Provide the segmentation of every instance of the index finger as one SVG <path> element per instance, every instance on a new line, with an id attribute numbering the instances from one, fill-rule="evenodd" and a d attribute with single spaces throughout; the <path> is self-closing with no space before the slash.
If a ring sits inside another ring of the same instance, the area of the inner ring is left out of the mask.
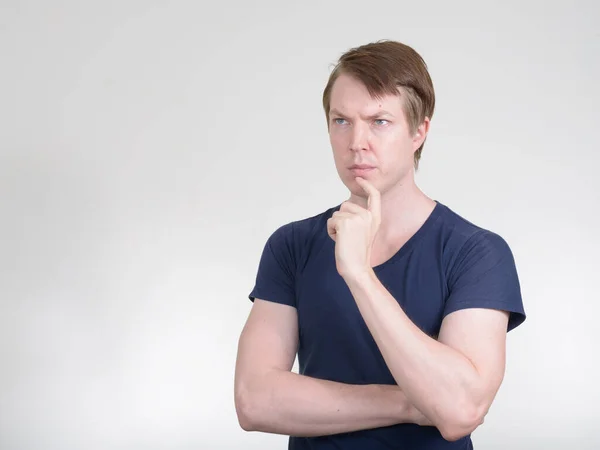
<path id="1" fill-rule="evenodd" d="M 360 177 L 356 177 L 357 182 L 363 189 L 368 195 L 367 208 L 375 217 L 380 218 L 380 193 L 370 182 L 365 179 Z"/>

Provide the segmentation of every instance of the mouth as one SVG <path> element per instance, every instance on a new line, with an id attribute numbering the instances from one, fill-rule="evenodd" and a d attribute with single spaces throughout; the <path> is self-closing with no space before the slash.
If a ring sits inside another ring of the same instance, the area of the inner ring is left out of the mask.
<path id="1" fill-rule="evenodd" d="M 371 169 L 375 167 L 367 164 L 355 164 L 349 167 L 350 170 L 359 169 Z"/>
<path id="2" fill-rule="evenodd" d="M 360 165 L 356 165 L 350 166 L 349 170 L 356 176 L 362 176 L 366 175 L 374 170 L 376 168 L 373 166 L 366 165 L 362 164 L 358 164 Z"/>

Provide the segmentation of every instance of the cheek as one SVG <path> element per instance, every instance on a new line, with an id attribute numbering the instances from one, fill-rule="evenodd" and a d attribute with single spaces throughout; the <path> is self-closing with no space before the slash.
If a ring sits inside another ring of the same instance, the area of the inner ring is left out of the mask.
<path id="1" fill-rule="evenodd" d="M 338 146 L 342 145 L 345 141 L 345 137 L 344 133 L 343 133 L 338 130 L 333 130 L 329 135 L 331 144 L 334 145 Z"/>
<path id="2" fill-rule="evenodd" d="M 343 158 L 344 153 L 346 153 L 348 147 L 345 141 L 342 136 L 338 135 L 330 135 L 330 144 L 336 161 Z"/>
<path id="3" fill-rule="evenodd" d="M 394 154 L 399 158 L 405 158 L 407 154 L 412 153 L 412 141 L 409 136 L 403 133 L 399 132 L 386 137 L 386 147 L 395 149 Z"/>
<path id="4" fill-rule="evenodd" d="M 395 137 L 380 142 L 379 152 L 376 152 L 377 156 L 383 175 L 393 176 L 399 172 L 403 173 L 413 165 L 413 155 L 410 141 L 402 138 L 401 136 L 393 136 Z"/>

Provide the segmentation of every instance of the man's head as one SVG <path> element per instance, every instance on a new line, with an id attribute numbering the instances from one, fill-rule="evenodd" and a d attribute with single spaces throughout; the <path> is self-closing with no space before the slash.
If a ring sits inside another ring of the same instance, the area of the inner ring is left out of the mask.
<path id="1" fill-rule="evenodd" d="M 354 185 L 354 176 L 363 176 L 374 181 L 382 191 L 402 181 L 406 174 L 417 168 L 435 105 L 434 89 L 425 63 L 419 54 L 406 45 L 392 41 L 380 41 L 352 49 L 342 55 L 333 71 L 323 93 L 323 103 L 337 170 L 344 183 L 349 187 Z M 370 171 L 350 170 L 352 164 L 363 164 L 375 167 Z"/>

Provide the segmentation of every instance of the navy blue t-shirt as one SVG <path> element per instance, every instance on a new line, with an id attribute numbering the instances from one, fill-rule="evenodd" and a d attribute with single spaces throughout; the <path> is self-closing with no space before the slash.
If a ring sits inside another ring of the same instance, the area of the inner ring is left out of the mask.
<path id="1" fill-rule="evenodd" d="M 307 376 L 351 384 L 392 384 L 396 383 L 362 317 L 347 285 L 336 269 L 334 249 L 336 244 L 327 234 L 326 221 L 342 205 L 338 205 L 318 215 L 283 225 L 272 234 L 264 247 L 257 272 L 256 283 L 249 296 L 252 301 L 256 298 L 288 305 L 297 308 L 299 325 L 298 372 Z M 438 336 L 443 318 L 451 312 L 466 308 L 491 308 L 511 312 L 507 332 L 521 324 L 525 318 L 518 277 L 512 252 L 503 238 L 468 221 L 438 201 L 433 211 L 418 231 L 387 261 L 373 268 L 379 280 L 399 303 L 406 314 L 422 331 L 433 337 Z M 290 437 L 289 448 L 296 450 L 359 450 L 397 449 L 428 450 L 473 449 L 470 435 L 452 443 L 445 440 L 436 427 L 411 424 L 398 425 L 318 437 Z"/>

